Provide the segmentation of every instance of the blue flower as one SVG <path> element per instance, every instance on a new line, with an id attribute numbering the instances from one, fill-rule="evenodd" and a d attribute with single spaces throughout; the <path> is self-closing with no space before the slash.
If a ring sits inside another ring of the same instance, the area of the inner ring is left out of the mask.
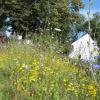
<path id="1" fill-rule="evenodd" d="M 92 65 L 94 69 L 95 68 L 99 69 L 100 67 L 100 65 L 98 64 L 94 64 Z"/>

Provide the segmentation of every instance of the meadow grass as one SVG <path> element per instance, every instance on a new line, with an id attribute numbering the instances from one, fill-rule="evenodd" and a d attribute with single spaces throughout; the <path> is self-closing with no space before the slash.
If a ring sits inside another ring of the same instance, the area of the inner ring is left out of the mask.
<path id="1" fill-rule="evenodd" d="M 31 44 L 26 44 L 22 41 L 12 41 L 6 45 L 6 47 L 0 49 L 0 100 L 100 100 L 100 86 L 99 88 L 100 83 L 99 76 L 100 78 L 99 68 L 98 70 L 95 74 L 95 80 L 91 72 L 88 68 L 89 68 L 89 65 L 81 64 L 81 62 L 79 62 L 73 61 L 68 58 L 68 56 L 59 54 L 59 43 L 56 41 L 48 39 L 51 37 L 47 37 L 49 38 L 47 39 L 40 38 L 35 41 Z"/>

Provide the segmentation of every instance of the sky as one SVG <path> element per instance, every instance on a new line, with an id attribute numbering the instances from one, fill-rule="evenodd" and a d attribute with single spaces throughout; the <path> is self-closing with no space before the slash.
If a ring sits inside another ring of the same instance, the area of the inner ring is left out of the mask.
<path id="1" fill-rule="evenodd" d="M 100 0 L 92 0 L 93 5 L 92 5 L 91 9 L 90 16 L 93 17 L 93 13 L 98 12 L 100 12 Z M 87 12 L 89 8 L 89 0 L 83 0 L 83 1 L 85 4 L 85 8 L 81 10 L 80 9 L 80 13 L 84 14 L 87 18 Z"/>

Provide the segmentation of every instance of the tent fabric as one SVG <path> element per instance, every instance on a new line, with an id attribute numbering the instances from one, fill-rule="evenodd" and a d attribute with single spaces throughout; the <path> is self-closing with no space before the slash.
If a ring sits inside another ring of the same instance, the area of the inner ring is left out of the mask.
<path id="1" fill-rule="evenodd" d="M 70 52 L 69 57 L 77 59 L 78 58 L 82 59 L 86 61 L 95 61 L 95 58 L 99 55 L 98 51 L 99 49 L 97 45 L 96 41 L 93 40 L 89 34 L 87 34 L 85 35 L 73 43 L 72 42 L 73 49 L 71 53 Z"/>

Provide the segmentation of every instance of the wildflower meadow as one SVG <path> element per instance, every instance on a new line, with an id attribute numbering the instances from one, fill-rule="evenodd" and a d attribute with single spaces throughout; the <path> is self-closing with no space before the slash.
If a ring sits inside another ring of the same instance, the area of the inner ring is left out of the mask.
<path id="1" fill-rule="evenodd" d="M 42 41 L 40 38 L 40 41 L 32 43 L 33 44 L 27 44 L 22 41 L 12 41 L 8 43 L 4 47 L 0 48 L 0 100 L 100 100 L 100 74 L 100 70 L 94 69 L 88 64 L 78 61 L 71 60 L 68 56 L 60 54 L 58 51 L 59 51 L 58 47 L 58 41 L 54 42 L 48 40 Z"/>

